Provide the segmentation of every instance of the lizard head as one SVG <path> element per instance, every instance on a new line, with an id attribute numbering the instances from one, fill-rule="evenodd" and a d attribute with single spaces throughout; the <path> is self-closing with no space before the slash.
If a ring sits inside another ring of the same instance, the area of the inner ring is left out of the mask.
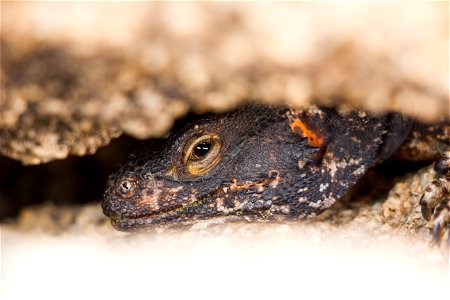
<path id="1" fill-rule="evenodd" d="M 155 224 L 189 224 L 196 220 L 222 216 L 234 217 L 239 219 L 255 217 L 259 219 L 266 218 L 275 213 L 288 214 L 282 198 L 288 190 L 284 188 L 289 182 L 288 174 L 296 172 L 299 156 L 310 155 L 304 141 L 293 134 L 286 119 L 286 108 L 275 108 L 260 106 L 246 106 L 230 113 L 197 117 L 181 127 L 166 139 L 153 140 L 129 156 L 116 173 L 109 177 L 102 205 L 104 213 L 112 218 L 112 224 L 117 229 L 125 231 L 144 229 Z"/>

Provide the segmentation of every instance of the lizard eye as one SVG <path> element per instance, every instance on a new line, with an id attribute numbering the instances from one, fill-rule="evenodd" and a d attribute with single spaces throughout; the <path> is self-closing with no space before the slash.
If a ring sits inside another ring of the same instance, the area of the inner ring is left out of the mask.
<path id="1" fill-rule="evenodd" d="M 189 173 L 193 175 L 200 175 L 205 173 L 212 169 L 216 165 L 219 160 L 219 157 L 221 146 L 220 140 L 218 136 L 213 134 L 208 134 L 200 137 L 194 140 L 190 143 L 187 146 L 184 157 L 184 162 L 186 166 Z"/>

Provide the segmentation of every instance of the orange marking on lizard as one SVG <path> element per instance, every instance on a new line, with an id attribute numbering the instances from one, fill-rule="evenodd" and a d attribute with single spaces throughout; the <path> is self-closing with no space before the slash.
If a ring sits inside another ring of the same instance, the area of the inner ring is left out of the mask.
<path id="1" fill-rule="evenodd" d="M 137 205 L 158 205 L 157 200 L 158 202 L 158 197 L 153 195 L 150 195 L 143 199 L 138 202 L 137 201 Z"/>
<path id="2" fill-rule="evenodd" d="M 303 122 L 299 119 L 297 117 L 290 125 L 291 129 L 293 133 L 300 134 L 304 137 L 308 137 L 308 143 L 310 146 L 319 147 L 323 145 L 323 138 L 317 134 L 311 129 Z"/>

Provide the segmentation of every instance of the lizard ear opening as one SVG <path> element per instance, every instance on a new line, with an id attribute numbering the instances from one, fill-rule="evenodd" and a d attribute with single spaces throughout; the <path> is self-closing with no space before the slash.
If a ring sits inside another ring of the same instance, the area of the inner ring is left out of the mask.
<path id="1" fill-rule="evenodd" d="M 220 140 L 218 136 L 214 134 L 208 134 L 201 136 L 189 143 L 187 145 L 183 161 L 189 174 L 197 176 L 204 174 L 211 170 L 220 160 L 221 144 Z"/>

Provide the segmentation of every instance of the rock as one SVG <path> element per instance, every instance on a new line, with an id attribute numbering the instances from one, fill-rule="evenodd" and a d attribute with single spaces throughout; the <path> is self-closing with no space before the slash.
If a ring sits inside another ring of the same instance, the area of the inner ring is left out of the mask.
<path id="1" fill-rule="evenodd" d="M 122 133 L 141 139 L 165 135 L 175 120 L 189 112 L 224 111 L 246 101 L 259 101 L 269 103 L 288 103 L 299 106 L 313 102 L 338 105 L 344 108 L 363 109 L 378 113 L 394 109 L 429 122 L 448 117 L 448 16 L 446 3 L 368 3 L 362 4 L 296 3 L 82 3 L 7 2 L 2 4 L 2 34 L 0 153 L 28 164 L 37 164 L 74 155 L 89 155 Z"/>
<path id="2" fill-rule="evenodd" d="M 405 175 L 403 179 L 398 181 L 390 191 L 386 200 L 383 204 L 383 210 L 382 214 L 383 218 L 383 222 L 395 228 L 412 233 L 420 233 L 421 236 L 425 236 L 431 239 L 430 230 L 427 225 L 427 221 L 422 217 L 419 201 L 425 190 L 435 176 L 434 167 L 430 166 L 412 174 Z"/>

